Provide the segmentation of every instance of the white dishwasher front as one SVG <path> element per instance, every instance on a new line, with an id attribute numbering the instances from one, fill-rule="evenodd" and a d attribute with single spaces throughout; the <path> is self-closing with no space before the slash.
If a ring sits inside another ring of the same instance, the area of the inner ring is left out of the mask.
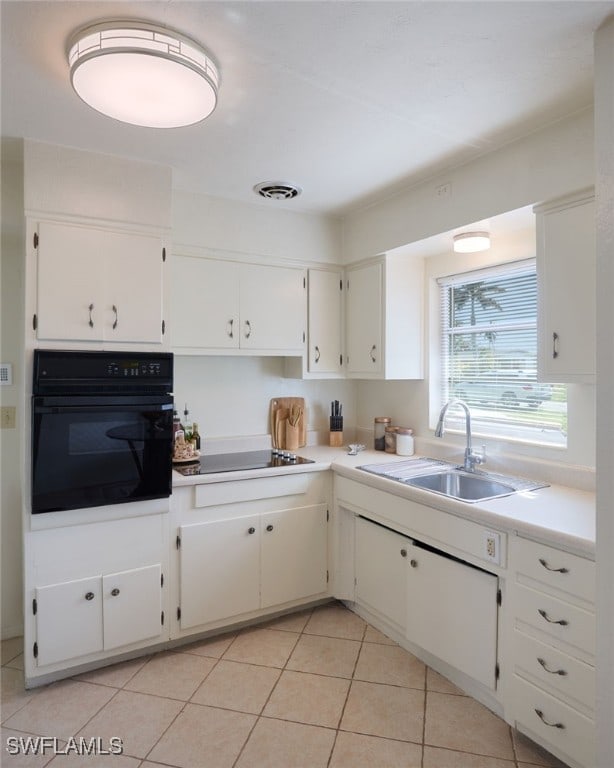
<path id="1" fill-rule="evenodd" d="M 407 597 L 407 637 L 412 642 L 493 690 L 496 688 L 498 604 L 498 577 L 419 542 L 412 542 L 409 548 L 410 556 Z"/>

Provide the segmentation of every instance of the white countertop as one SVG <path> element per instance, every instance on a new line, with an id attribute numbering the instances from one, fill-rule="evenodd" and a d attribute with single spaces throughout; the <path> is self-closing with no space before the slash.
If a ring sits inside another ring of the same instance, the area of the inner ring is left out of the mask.
<path id="1" fill-rule="evenodd" d="M 309 446 L 299 449 L 300 456 L 314 460 L 313 464 L 191 476 L 185 476 L 173 471 L 173 486 L 178 487 L 206 483 L 226 482 L 257 477 L 269 477 L 281 474 L 323 471 L 331 469 L 340 475 L 376 488 L 501 530 L 512 531 L 594 559 L 595 555 L 595 493 L 558 485 L 554 485 L 534 491 L 517 493 L 513 495 L 478 503 L 462 502 L 357 469 L 361 465 L 405 460 L 409 458 L 367 449 L 354 456 L 347 455 L 347 448 L 333 448 L 326 446 Z"/>

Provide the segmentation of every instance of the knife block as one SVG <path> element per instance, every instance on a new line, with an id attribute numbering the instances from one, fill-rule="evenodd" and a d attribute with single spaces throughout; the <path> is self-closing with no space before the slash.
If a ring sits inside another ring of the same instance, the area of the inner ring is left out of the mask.
<path id="1" fill-rule="evenodd" d="M 329 445 L 332 447 L 339 447 L 343 446 L 343 431 L 329 431 Z"/>

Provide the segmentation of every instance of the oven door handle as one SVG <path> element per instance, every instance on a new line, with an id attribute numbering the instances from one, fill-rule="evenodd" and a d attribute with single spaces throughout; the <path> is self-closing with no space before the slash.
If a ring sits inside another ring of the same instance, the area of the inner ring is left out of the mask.
<path id="1" fill-rule="evenodd" d="M 95 404 L 83 405 L 40 404 L 33 402 L 33 413 L 38 414 L 84 413 L 92 413 L 100 411 L 107 411 L 111 408 L 118 408 L 125 412 L 164 412 L 173 410 L 173 404 L 134 404 L 124 405 L 113 402 L 100 402 Z"/>

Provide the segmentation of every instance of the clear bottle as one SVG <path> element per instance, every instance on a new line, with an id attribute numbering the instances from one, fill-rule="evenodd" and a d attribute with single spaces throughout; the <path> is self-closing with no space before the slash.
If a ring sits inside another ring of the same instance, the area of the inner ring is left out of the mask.
<path id="1" fill-rule="evenodd" d="M 200 450 L 201 444 L 201 437 L 198 428 L 198 424 L 195 422 L 193 422 L 192 429 L 192 441 L 196 450 Z"/>
<path id="2" fill-rule="evenodd" d="M 385 451 L 385 428 L 391 424 L 391 417 L 375 417 L 374 422 L 374 449 L 376 450 Z"/>
<path id="3" fill-rule="evenodd" d="M 182 423 L 183 429 L 185 436 L 186 441 L 191 441 L 192 437 L 193 426 L 189 418 L 189 414 L 187 402 L 184 409 L 184 419 Z"/>

